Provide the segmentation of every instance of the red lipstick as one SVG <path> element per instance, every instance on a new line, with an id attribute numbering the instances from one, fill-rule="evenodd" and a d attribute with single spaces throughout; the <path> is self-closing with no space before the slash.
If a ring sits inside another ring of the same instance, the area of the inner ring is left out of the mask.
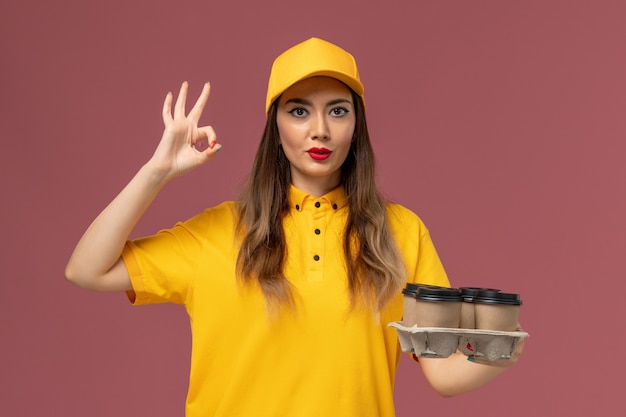
<path id="1" fill-rule="evenodd" d="M 307 152 L 312 159 L 320 161 L 327 159 L 331 154 L 333 152 L 325 148 L 321 148 L 313 147 L 314 148 L 310 148 Z"/>

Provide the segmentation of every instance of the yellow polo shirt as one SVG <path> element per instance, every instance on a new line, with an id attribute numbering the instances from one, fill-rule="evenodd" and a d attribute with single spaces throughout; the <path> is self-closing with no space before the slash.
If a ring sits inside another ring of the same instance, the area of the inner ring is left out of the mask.
<path id="1" fill-rule="evenodd" d="M 349 311 L 349 297 L 342 245 L 342 236 L 348 212 L 346 194 L 341 186 L 319 199 L 292 187 L 289 194 L 290 210 L 284 221 L 288 249 L 284 273 L 296 289 L 297 311 L 272 319 L 267 316 L 262 292 L 257 286 L 242 287 L 234 276 L 238 249 L 233 239 L 237 218 L 234 202 L 225 202 L 154 236 L 128 242 L 122 255 L 135 290 L 128 294 L 135 305 L 172 302 L 184 305 L 190 318 L 192 331 L 191 373 L 186 408 L 187 417 L 287 416 L 292 417 L 348 416 L 363 417 L 394 416 L 393 384 L 400 353 L 396 330 L 387 328 L 387 323 L 402 319 L 402 297 L 400 293 L 379 313 L 358 309 Z M 448 280 L 425 226 L 415 214 L 400 205 L 388 204 L 387 208 L 392 231 L 406 262 L 408 281 L 448 286 Z"/>

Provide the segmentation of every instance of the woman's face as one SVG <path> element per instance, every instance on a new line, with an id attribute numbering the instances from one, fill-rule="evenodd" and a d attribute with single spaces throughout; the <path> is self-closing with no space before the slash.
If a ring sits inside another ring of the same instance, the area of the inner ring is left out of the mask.
<path id="1" fill-rule="evenodd" d="M 313 77 L 301 81 L 293 85 L 282 94 L 278 102 L 277 123 L 282 147 L 291 167 L 292 182 L 294 186 L 315 196 L 321 196 L 339 185 L 341 178 L 341 167 L 349 152 L 355 127 L 355 113 L 352 95 L 348 87 L 336 79 L 328 77 Z"/>

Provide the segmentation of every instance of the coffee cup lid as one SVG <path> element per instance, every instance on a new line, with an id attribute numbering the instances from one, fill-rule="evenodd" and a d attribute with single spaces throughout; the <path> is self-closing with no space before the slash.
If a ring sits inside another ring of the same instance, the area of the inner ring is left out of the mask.
<path id="1" fill-rule="evenodd" d="M 418 289 L 416 296 L 416 299 L 426 301 L 436 301 L 457 302 L 462 301 L 461 290 L 454 288 L 441 287 L 431 286 L 423 286 Z"/>
<path id="2" fill-rule="evenodd" d="M 421 285 L 420 284 L 408 283 L 407 283 L 405 287 L 402 291 L 403 294 L 409 296 L 415 296 L 416 293 L 418 289 Z"/>
<path id="3" fill-rule="evenodd" d="M 409 283 L 408 282 L 402 292 L 405 295 L 411 296 L 415 296 L 415 295 L 420 287 L 428 286 L 426 285 L 428 284 Z"/>
<path id="4" fill-rule="evenodd" d="M 468 302 L 472 302 L 473 298 L 478 291 L 492 291 L 501 292 L 499 291 L 501 290 L 497 289 L 478 287 L 462 287 L 460 288 L 463 299 L 463 301 Z"/>
<path id="5" fill-rule="evenodd" d="M 519 294 L 511 293 L 504 293 L 499 291 L 489 290 L 479 290 L 473 297 L 473 303 L 497 304 L 514 305 L 518 306 L 522 305 L 522 301 Z"/>

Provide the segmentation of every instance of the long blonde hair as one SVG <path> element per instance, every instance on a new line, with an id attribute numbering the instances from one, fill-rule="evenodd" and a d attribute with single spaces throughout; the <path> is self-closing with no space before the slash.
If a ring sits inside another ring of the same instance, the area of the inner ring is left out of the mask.
<path id="1" fill-rule="evenodd" d="M 356 121 L 351 149 L 342 167 L 342 182 L 347 195 L 349 212 L 343 238 L 343 247 L 348 279 L 348 287 L 352 306 L 361 301 L 379 310 L 401 290 L 406 278 L 404 262 L 389 230 L 385 204 L 375 184 L 375 161 L 366 122 L 362 98 L 351 90 L 355 109 Z M 281 147 L 276 119 L 278 99 L 269 110 L 265 128 L 248 181 L 241 195 L 238 206 L 239 216 L 238 230 L 242 237 L 237 263 L 238 276 L 246 283 L 256 281 L 260 287 L 270 308 L 286 305 L 295 306 L 293 288 L 283 273 L 287 246 L 282 220 L 288 211 L 288 191 L 291 184 L 290 164 Z"/>

